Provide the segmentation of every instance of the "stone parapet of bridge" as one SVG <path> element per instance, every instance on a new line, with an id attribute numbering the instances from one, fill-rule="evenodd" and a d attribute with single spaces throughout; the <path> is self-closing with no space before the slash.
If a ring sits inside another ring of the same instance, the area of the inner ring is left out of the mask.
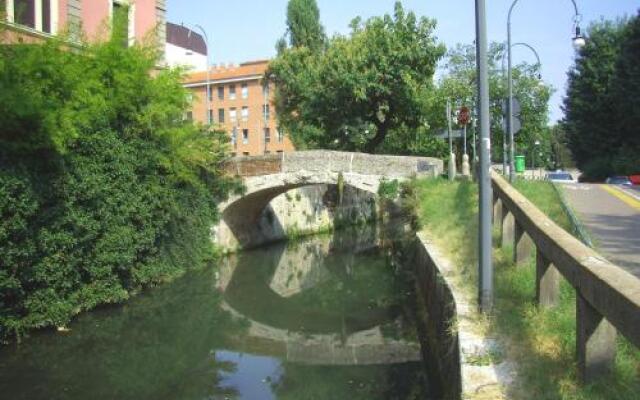
<path id="1" fill-rule="evenodd" d="M 233 175 L 244 177 L 248 177 L 281 173 L 294 173 L 300 171 L 346 173 L 386 176 L 391 178 L 417 176 L 439 176 L 443 170 L 443 161 L 437 158 L 405 156 L 375 155 L 362 153 L 357 153 L 322 150 L 312 150 L 253 157 L 236 157 L 229 160 L 224 164 L 226 172 Z"/>

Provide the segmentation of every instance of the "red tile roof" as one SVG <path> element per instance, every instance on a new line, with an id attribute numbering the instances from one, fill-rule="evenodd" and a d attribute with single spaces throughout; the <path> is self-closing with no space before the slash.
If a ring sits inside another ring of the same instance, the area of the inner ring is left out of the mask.
<path id="1" fill-rule="evenodd" d="M 269 60 L 259 60 L 257 61 L 246 62 L 236 66 L 223 66 L 212 67 L 210 74 L 210 80 L 216 80 L 235 79 L 259 75 L 264 75 L 269 63 Z M 184 81 L 186 83 L 192 83 L 205 82 L 207 73 L 204 71 L 200 71 L 187 74 Z"/>

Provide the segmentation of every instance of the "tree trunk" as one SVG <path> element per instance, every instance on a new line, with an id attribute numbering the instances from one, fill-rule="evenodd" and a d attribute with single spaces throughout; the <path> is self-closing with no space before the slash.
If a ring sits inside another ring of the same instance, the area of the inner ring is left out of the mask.
<path id="1" fill-rule="evenodd" d="M 366 153 L 372 154 L 376 152 L 375 151 L 384 140 L 386 137 L 388 130 L 386 122 L 381 124 L 377 125 L 377 132 L 375 136 L 371 140 L 367 142 L 364 149 Z"/>

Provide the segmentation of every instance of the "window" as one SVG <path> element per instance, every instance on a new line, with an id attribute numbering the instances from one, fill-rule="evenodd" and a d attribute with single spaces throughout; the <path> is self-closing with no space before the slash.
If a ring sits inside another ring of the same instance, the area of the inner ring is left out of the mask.
<path id="1" fill-rule="evenodd" d="M 233 127 L 232 130 L 231 141 L 234 148 L 237 146 L 237 137 L 238 131 L 237 127 Z"/>
<path id="2" fill-rule="evenodd" d="M 36 29 L 35 10 L 35 0 L 14 0 L 13 5 L 14 21 L 19 24 L 27 26 Z"/>
<path id="3" fill-rule="evenodd" d="M 229 115 L 231 121 L 233 122 L 237 121 L 237 113 L 236 108 L 230 108 Z"/>
<path id="4" fill-rule="evenodd" d="M 278 142 L 281 143 L 283 142 L 284 136 L 283 132 L 279 126 L 276 130 L 277 138 Z"/>
<path id="5" fill-rule="evenodd" d="M 186 114 L 186 120 L 189 121 L 193 121 L 193 113 L 192 111 L 188 111 Z"/>
<path id="6" fill-rule="evenodd" d="M 241 112 L 242 119 L 243 121 L 247 121 L 249 117 L 249 109 L 247 106 L 243 106 Z"/>
<path id="7" fill-rule="evenodd" d="M 212 89 L 210 85 L 208 86 L 205 85 L 205 92 L 209 91 L 208 92 L 208 96 L 209 102 L 212 102 L 213 100 L 213 93 Z"/>
<path id="8" fill-rule="evenodd" d="M 213 111 L 214 110 L 210 109 L 208 111 L 208 119 L 207 124 L 211 124 L 214 121 L 213 116 L 214 116 Z"/>
<path id="9" fill-rule="evenodd" d="M 248 85 L 247 83 L 243 83 L 241 86 L 241 95 L 243 99 L 247 99 L 249 94 Z"/>
<path id="10" fill-rule="evenodd" d="M 243 135 L 242 133 L 243 139 L 243 144 L 248 144 L 249 142 L 249 130 L 247 129 L 243 129 Z"/>
<path id="11" fill-rule="evenodd" d="M 0 0 L 0 14 L 7 13 L 7 20 L 20 24 L 45 33 L 54 33 L 53 26 L 58 17 L 52 13 L 52 2 L 58 0 L 7 0 L 9 1 Z"/>
<path id="12" fill-rule="evenodd" d="M 264 85 L 263 86 L 263 97 L 266 99 L 268 99 L 270 95 L 270 88 L 268 83 Z"/>
<path id="13" fill-rule="evenodd" d="M 243 156 L 249 156 L 250 155 L 249 152 L 243 152 Z"/>
<path id="14" fill-rule="evenodd" d="M 186 100 L 190 105 L 193 101 L 193 95 L 190 91 L 189 94 L 188 92 L 186 96 Z"/>
<path id="15" fill-rule="evenodd" d="M 266 144 L 270 143 L 271 139 L 270 130 L 270 128 L 264 128 L 264 143 Z"/>
<path id="16" fill-rule="evenodd" d="M 224 100 L 224 85 L 223 87 L 222 85 L 217 87 L 218 96 L 218 100 Z"/>
<path id="17" fill-rule="evenodd" d="M 218 109 L 218 121 L 220 124 L 224 124 L 225 122 L 225 111 L 223 108 L 219 108 L 221 109 Z"/>
<path id="18" fill-rule="evenodd" d="M 235 100 L 236 98 L 236 86 L 234 85 L 230 85 L 229 88 L 229 99 L 231 100 Z"/>
<path id="19" fill-rule="evenodd" d="M 270 108 L 269 104 L 265 104 L 264 106 L 263 104 L 263 116 L 265 121 L 268 121 L 270 118 Z"/>
<path id="20" fill-rule="evenodd" d="M 51 0 L 39 0 L 41 3 L 41 12 L 42 24 L 41 31 L 48 33 L 52 33 L 51 24 L 52 23 L 51 18 L 52 17 L 51 12 Z"/>

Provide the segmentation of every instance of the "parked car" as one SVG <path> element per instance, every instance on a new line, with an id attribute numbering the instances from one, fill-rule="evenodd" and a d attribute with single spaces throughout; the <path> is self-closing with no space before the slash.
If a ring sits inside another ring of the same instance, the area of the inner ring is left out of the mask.
<path id="1" fill-rule="evenodd" d="M 554 172 L 547 173 L 546 178 L 548 180 L 552 182 L 561 183 L 577 183 L 577 181 L 569 172 L 560 170 L 558 170 Z"/>
<path id="2" fill-rule="evenodd" d="M 614 176 L 606 179 L 605 183 L 608 184 L 615 185 L 619 185 L 632 186 L 633 184 L 629 178 L 628 176 Z"/>
<path id="3" fill-rule="evenodd" d="M 629 176 L 629 180 L 635 185 L 640 185 L 640 174 L 636 175 L 633 175 Z"/>

